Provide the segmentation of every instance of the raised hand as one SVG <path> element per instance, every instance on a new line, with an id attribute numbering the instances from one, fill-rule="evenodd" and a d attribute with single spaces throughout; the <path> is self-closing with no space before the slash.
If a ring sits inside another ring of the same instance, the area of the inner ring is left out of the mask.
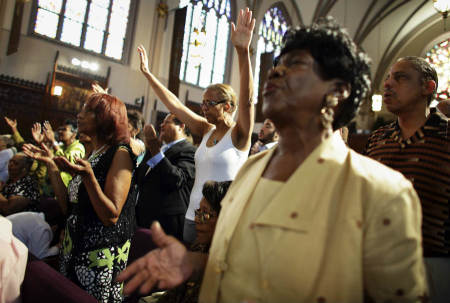
<path id="1" fill-rule="evenodd" d="M 150 152 L 153 155 L 157 154 L 160 150 L 161 145 L 161 141 L 159 140 L 155 130 L 152 124 L 147 124 L 149 125 L 145 125 L 143 130 L 144 136 L 144 142 L 146 147 Z"/>
<path id="2" fill-rule="evenodd" d="M 128 280 L 124 288 L 124 293 L 129 294 L 138 288 L 141 293 L 147 293 L 156 285 L 162 289 L 172 288 L 180 284 L 189 278 L 193 271 L 192 264 L 189 262 L 188 253 L 184 245 L 172 236 L 166 235 L 158 222 L 153 222 L 151 229 L 153 242 L 160 248 L 152 250 L 144 256 L 137 260 L 125 269 L 116 279 L 120 282 Z"/>
<path id="3" fill-rule="evenodd" d="M 32 136 L 36 143 L 39 145 L 43 142 L 44 138 L 44 134 L 42 132 L 41 124 L 37 122 L 35 123 L 34 123 L 31 129 Z"/>
<path id="4" fill-rule="evenodd" d="M 24 144 L 22 148 L 23 148 L 23 152 L 29 157 L 35 160 L 41 161 L 45 163 L 49 163 L 53 161 L 53 155 L 52 153 L 45 144 L 41 143 L 40 146 L 42 147 L 38 147 L 32 144 Z"/>
<path id="5" fill-rule="evenodd" d="M 15 119 L 13 120 L 5 116 L 5 118 L 4 116 L 5 121 L 11 129 L 11 130 L 14 134 L 17 130 L 17 120 Z"/>
<path id="6" fill-rule="evenodd" d="M 95 94 L 96 93 L 108 94 L 108 88 L 104 89 L 103 87 L 96 83 L 93 83 L 91 87 Z"/>
<path id="7" fill-rule="evenodd" d="M 232 23 L 231 26 L 232 27 L 231 32 L 231 40 L 233 44 L 237 50 L 248 50 L 252 37 L 253 32 L 255 25 L 255 20 L 252 16 L 252 10 L 251 12 L 248 7 L 245 10 L 241 9 L 238 16 L 237 24 Z"/>
<path id="8" fill-rule="evenodd" d="M 149 124 L 145 125 L 143 130 L 144 134 L 144 137 L 146 142 L 152 140 L 157 140 L 158 138 L 156 132 L 153 125 L 152 124 Z"/>
<path id="9" fill-rule="evenodd" d="M 45 121 L 43 130 L 44 134 L 48 141 L 52 142 L 53 144 L 55 141 L 55 137 L 54 132 L 51 125 L 49 121 Z"/>
<path id="10" fill-rule="evenodd" d="M 145 48 L 141 45 L 139 45 L 137 49 L 139 54 L 140 60 L 140 66 L 141 72 L 145 74 L 150 73 L 150 71 L 148 67 L 148 57 Z"/>
<path id="11" fill-rule="evenodd" d="M 59 156 L 60 157 L 55 157 L 54 160 L 56 164 L 60 170 L 65 171 L 72 175 L 76 175 L 78 174 L 82 176 L 86 176 L 90 174 L 93 174 L 92 168 L 90 164 L 87 160 L 79 159 L 77 159 L 75 164 L 70 162 L 67 158 Z"/>

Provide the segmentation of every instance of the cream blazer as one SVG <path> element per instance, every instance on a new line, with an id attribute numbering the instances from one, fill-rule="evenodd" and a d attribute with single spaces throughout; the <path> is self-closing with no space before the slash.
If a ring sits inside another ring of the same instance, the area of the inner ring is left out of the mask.
<path id="1" fill-rule="evenodd" d="M 427 288 L 422 255 L 421 236 L 421 210 L 418 198 L 410 182 L 399 173 L 375 161 L 361 155 L 347 148 L 338 133 L 321 143 L 296 170 L 268 205 L 251 225 L 258 243 L 258 250 L 261 269 L 259 274 L 251 273 L 239 278 L 244 288 L 248 279 L 259 279 L 261 287 L 257 291 L 262 295 L 258 298 L 236 298 L 236 302 L 247 300 L 259 302 L 363 302 L 366 294 L 375 302 L 419 302 L 426 297 Z M 270 150 L 252 156 L 243 166 L 222 202 L 222 209 L 218 220 L 200 293 L 200 303 L 220 302 L 220 291 L 233 292 L 233 289 L 221 289 L 221 279 L 231 264 L 227 264 L 228 245 L 245 206 L 274 151 Z"/>

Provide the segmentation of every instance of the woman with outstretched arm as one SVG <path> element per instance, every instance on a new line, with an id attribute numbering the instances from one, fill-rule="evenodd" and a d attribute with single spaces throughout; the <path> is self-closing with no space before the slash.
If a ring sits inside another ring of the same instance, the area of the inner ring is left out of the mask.
<path id="1" fill-rule="evenodd" d="M 194 212 L 199 206 L 202 195 L 201 190 L 206 180 L 218 181 L 233 180 L 242 165 L 246 161 L 251 141 L 251 135 L 254 123 L 254 106 L 252 101 L 253 89 L 253 79 L 249 54 L 249 48 L 255 23 L 250 9 L 240 10 L 236 26 L 233 22 L 231 28 L 231 40 L 237 52 L 239 64 L 240 79 L 239 106 L 233 89 L 228 84 L 213 84 L 207 87 L 203 94 L 203 101 L 201 107 L 205 117 L 200 116 L 189 109 L 152 74 L 148 67 L 148 57 L 143 46 L 138 47 L 141 63 L 141 70 L 157 96 L 175 116 L 188 126 L 193 133 L 203 137 L 195 156 L 196 173 L 194 186 L 191 193 L 189 207 L 185 217 L 184 230 L 184 241 L 191 244 L 195 238 L 195 231 Z M 236 123 L 233 119 L 233 115 L 237 108 L 237 116 Z"/>

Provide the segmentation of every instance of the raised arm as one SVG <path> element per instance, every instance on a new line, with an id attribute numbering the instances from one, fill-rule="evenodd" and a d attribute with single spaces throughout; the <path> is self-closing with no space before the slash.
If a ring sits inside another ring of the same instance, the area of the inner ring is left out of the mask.
<path id="1" fill-rule="evenodd" d="M 141 63 L 140 68 L 142 72 L 147 79 L 150 85 L 159 99 L 163 102 L 170 112 L 174 114 L 184 123 L 189 127 L 192 133 L 202 136 L 212 127 L 205 118 L 195 113 L 188 108 L 151 73 L 148 67 L 148 59 L 146 51 L 144 47 L 140 44 L 138 51 Z"/>
<path id="2" fill-rule="evenodd" d="M 15 145 L 18 146 L 23 143 L 24 143 L 24 139 L 23 138 L 19 132 L 17 128 L 17 120 L 15 119 L 13 120 L 5 116 L 4 118 L 9 127 L 10 127 Z"/>
<path id="3" fill-rule="evenodd" d="M 231 36 L 231 40 L 237 52 L 239 65 L 240 81 L 240 86 L 238 112 L 237 122 L 232 134 L 233 142 L 236 148 L 243 150 L 249 149 L 251 142 L 251 135 L 254 124 L 254 105 L 252 101 L 253 97 L 253 78 L 249 53 L 249 47 L 255 25 L 255 19 L 252 18 L 252 13 L 247 7 L 245 10 L 241 10 L 238 17 L 237 24 L 232 23 Z"/>

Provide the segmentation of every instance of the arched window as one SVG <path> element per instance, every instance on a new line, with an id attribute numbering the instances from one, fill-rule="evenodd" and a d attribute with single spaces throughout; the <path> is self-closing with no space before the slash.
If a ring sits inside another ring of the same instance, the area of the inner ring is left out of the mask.
<path id="1" fill-rule="evenodd" d="M 180 75 L 181 80 L 201 87 L 205 87 L 212 83 L 223 83 L 225 79 L 230 36 L 231 5 L 230 0 L 183 0 L 179 2 L 181 7 L 187 6 L 187 11 L 183 42 L 183 50 L 181 62 Z"/>
<path id="2" fill-rule="evenodd" d="M 433 46 L 426 54 L 426 59 L 435 69 L 437 73 L 439 82 L 438 85 L 437 95 L 436 100 L 445 100 L 450 98 L 450 39 L 447 39 Z"/>
<path id="3" fill-rule="evenodd" d="M 80 48 L 118 60 L 122 60 L 124 56 L 124 50 L 131 32 L 129 21 L 133 16 L 135 8 L 135 0 L 39 0 L 34 2 L 34 10 L 32 24 L 32 33 L 43 38 L 55 40 L 68 45 Z"/>
<path id="4" fill-rule="evenodd" d="M 279 4 L 275 4 L 266 12 L 259 27 L 259 37 L 257 47 L 255 70 L 255 76 L 254 87 L 255 99 L 257 99 L 259 86 L 260 66 L 260 59 L 262 53 L 274 52 L 275 57 L 279 54 L 283 36 L 287 29 L 290 23 L 288 18 Z"/>

